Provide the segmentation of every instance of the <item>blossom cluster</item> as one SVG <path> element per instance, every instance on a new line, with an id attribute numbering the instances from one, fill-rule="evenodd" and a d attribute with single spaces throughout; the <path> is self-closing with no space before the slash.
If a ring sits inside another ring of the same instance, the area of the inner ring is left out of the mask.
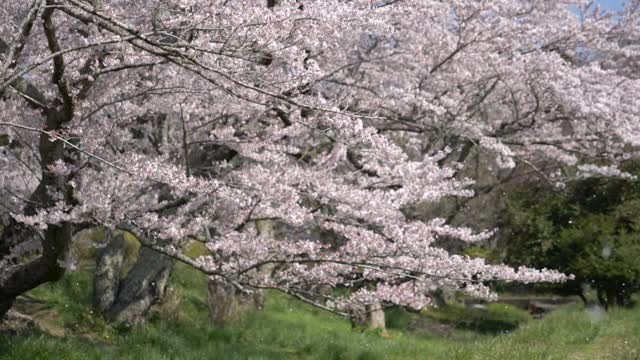
<path id="1" fill-rule="evenodd" d="M 499 168 L 530 167 L 544 175 L 537 164 L 550 162 L 608 176 L 625 176 L 615 167 L 618 160 L 632 155 L 640 140 L 640 88 L 637 61 L 640 56 L 639 1 L 628 1 L 626 11 L 615 15 L 593 9 L 587 1 L 437 0 L 373 1 L 367 0 L 281 1 L 273 8 L 258 0 L 158 0 L 87 2 L 79 0 L 10 1 L 0 9 L 0 92 L 0 131 L 9 141 L 0 144 L 0 196 L 10 199 L 6 208 L 19 222 L 40 228 L 65 223 L 133 229 L 152 244 L 169 244 L 165 253 L 179 257 L 179 245 L 187 238 L 205 242 L 210 253 L 192 264 L 203 271 L 241 286 L 278 289 L 304 297 L 316 285 L 354 288 L 347 298 L 323 298 L 323 304 L 340 308 L 356 302 L 384 301 L 418 308 L 429 304 L 429 293 L 441 287 L 492 299 L 489 281 L 564 282 L 569 276 L 547 269 L 512 268 L 446 252 L 433 244 L 440 237 L 476 242 L 490 238 L 493 232 L 449 225 L 441 218 L 419 221 L 407 215 L 406 208 L 420 202 L 436 203 L 448 197 L 474 197 L 473 180 L 458 176 L 472 146 L 493 155 Z M 43 137 L 61 145 L 68 154 L 48 164 L 42 158 Z M 52 20 L 60 50 L 52 52 L 51 30 L 34 19 L 45 10 L 45 4 L 54 8 Z M 284 229 L 308 229 L 270 238 L 256 230 L 259 221 L 270 221 Z M 53 177 L 69 186 L 47 189 L 47 204 L 30 199 L 44 181 Z M 50 114 L 65 107 L 72 112 L 62 127 L 50 129 Z"/>

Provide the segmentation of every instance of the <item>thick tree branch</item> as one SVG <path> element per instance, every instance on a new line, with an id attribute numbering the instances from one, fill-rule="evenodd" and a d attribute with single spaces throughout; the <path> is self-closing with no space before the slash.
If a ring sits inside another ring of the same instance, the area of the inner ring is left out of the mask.
<path id="1" fill-rule="evenodd" d="M 56 33 L 55 27 L 52 20 L 52 16 L 55 9 L 53 0 L 46 0 L 47 6 L 42 15 L 43 23 L 43 27 L 47 40 L 50 52 L 53 54 L 59 54 L 53 57 L 53 62 L 54 70 L 52 76 L 52 82 L 57 86 L 62 99 L 63 111 L 65 122 L 70 121 L 73 116 L 74 108 L 74 100 L 64 75 L 65 69 L 64 56 L 60 53 L 61 50 Z"/>

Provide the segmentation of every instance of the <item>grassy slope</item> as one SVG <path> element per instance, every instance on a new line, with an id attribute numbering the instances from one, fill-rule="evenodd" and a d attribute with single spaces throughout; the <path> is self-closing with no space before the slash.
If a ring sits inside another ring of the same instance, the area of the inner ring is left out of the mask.
<path id="1" fill-rule="evenodd" d="M 208 325 L 206 307 L 203 300 L 205 295 L 204 277 L 179 265 L 172 278 L 173 291 L 144 329 L 132 329 L 110 326 L 93 313 L 90 303 L 91 273 L 86 271 L 70 274 L 61 282 L 40 287 L 29 294 L 31 298 L 20 302 L 19 307 L 32 314 L 46 331 L 14 336 L 0 335 L 0 359 L 134 359 L 138 360 L 173 359 L 520 359 L 640 359 L 640 309 L 615 311 L 610 314 L 589 314 L 576 306 L 565 307 L 540 321 L 529 321 L 518 329 L 507 334 L 496 335 L 482 327 L 488 322 L 511 328 L 511 321 L 523 321 L 523 315 L 511 309 L 502 313 L 495 307 L 483 311 L 452 308 L 426 314 L 433 319 L 459 325 L 464 329 L 453 330 L 448 338 L 424 331 L 411 333 L 390 329 L 391 339 L 384 339 L 373 333 L 352 331 L 348 322 L 276 295 L 270 295 L 265 311 L 250 315 L 242 322 L 224 329 L 215 329 Z M 416 315 L 396 313 L 391 315 L 390 324 L 402 328 L 415 321 Z"/>

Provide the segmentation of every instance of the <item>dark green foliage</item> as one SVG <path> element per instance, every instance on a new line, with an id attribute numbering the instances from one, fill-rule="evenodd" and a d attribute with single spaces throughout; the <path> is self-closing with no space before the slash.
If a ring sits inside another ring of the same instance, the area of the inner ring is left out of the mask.
<path id="1" fill-rule="evenodd" d="M 571 183 L 562 193 L 545 189 L 528 189 L 516 191 L 508 200 L 506 210 L 502 213 L 501 236 L 504 261 L 510 264 L 525 264 L 530 266 L 552 268 L 575 275 L 576 279 L 563 285 L 561 290 L 582 296 L 585 283 L 595 289 L 602 305 L 609 306 L 628 304 L 632 292 L 640 289 L 640 182 L 633 180 L 592 178 Z M 626 170 L 638 174 L 637 165 L 629 165 Z"/>

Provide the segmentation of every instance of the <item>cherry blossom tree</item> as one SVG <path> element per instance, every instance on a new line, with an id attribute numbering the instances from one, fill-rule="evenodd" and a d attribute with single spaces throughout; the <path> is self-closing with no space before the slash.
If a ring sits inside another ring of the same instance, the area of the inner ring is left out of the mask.
<path id="1" fill-rule="evenodd" d="M 616 161 L 633 155 L 639 139 L 640 87 L 638 80 L 639 0 L 630 1 L 622 14 L 606 14 L 585 1 L 501 0 L 352 0 L 299 1 L 217 0 L 47 0 L 7 1 L 0 10 L 0 114 L 0 190 L 5 218 L 0 269 L 0 314 L 5 314 L 17 296 L 45 282 L 58 280 L 68 267 L 73 233 L 95 226 L 130 231 L 150 254 L 179 260 L 244 292 L 274 288 L 321 308 L 345 315 L 350 306 L 383 302 L 420 308 L 429 304 L 428 292 L 440 287 L 488 298 L 494 298 L 487 281 L 558 282 L 568 277 L 555 271 L 492 265 L 478 259 L 450 254 L 432 244 L 440 236 L 475 242 L 492 236 L 492 232 L 451 226 L 443 219 L 414 220 L 405 214 L 406 207 L 419 202 L 436 203 L 450 197 L 473 197 L 473 180 L 459 176 L 471 148 L 494 155 L 496 167 L 510 169 L 521 163 L 553 182 L 577 174 L 626 175 L 616 169 Z M 186 239 L 204 242 L 210 253 L 194 261 L 180 251 Z M 285 236 L 273 238 L 260 235 L 258 223 L 273 220 L 290 230 Z M 315 286 L 354 288 L 349 292 L 328 292 L 318 298 L 308 290 Z M 537 165 L 542 161 L 568 165 L 562 173 L 547 173 Z M 37 258 L 22 262 L 19 253 L 37 247 Z M 309 229 L 329 234 L 335 241 L 320 241 Z"/>

